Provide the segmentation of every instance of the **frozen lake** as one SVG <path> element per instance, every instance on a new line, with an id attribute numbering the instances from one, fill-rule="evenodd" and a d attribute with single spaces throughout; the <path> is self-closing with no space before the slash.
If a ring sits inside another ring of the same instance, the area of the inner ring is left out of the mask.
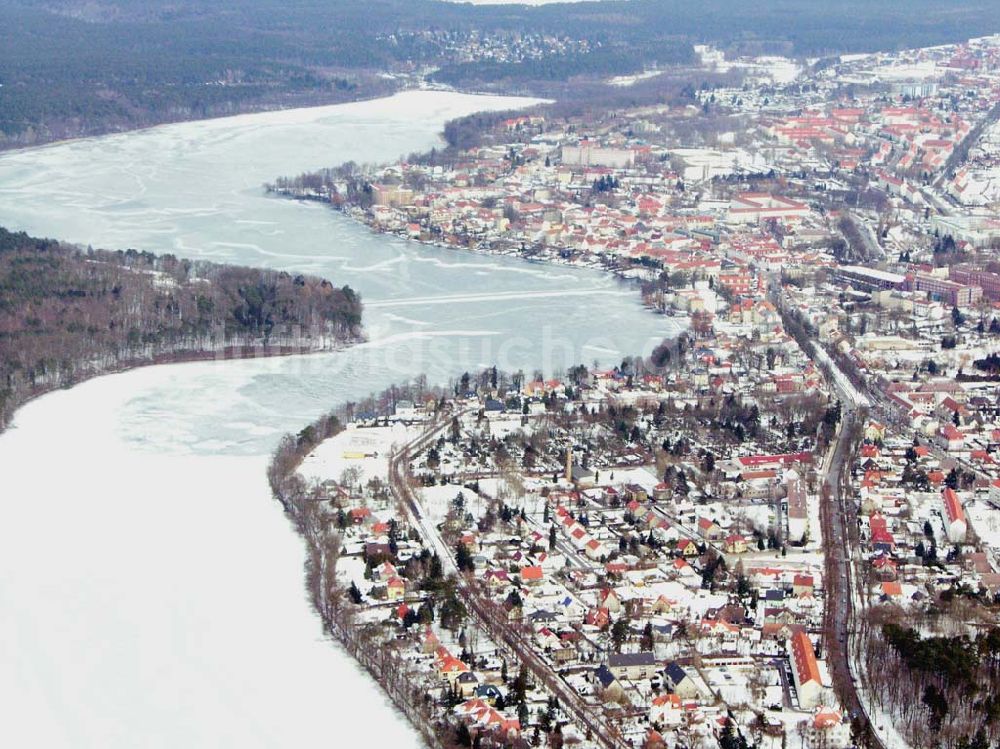
<path id="1" fill-rule="evenodd" d="M 417 91 L 378 101 L 167 126 L 137 133 L 73 142 L 0 156 L 0 225 L 101 247 L 140 249 L 316 273 L 361 291 L 370 342 L 344 352 L 308 357 L 170 365 L 107 377 L 41 398 L 24 408 L 0 443 L 0 671 L 0 745 L 56 747 L 305 746 L 331 739 L 351 745 L 376 721 L 380 743 L 413 746 L 416 736 L 341 652 L 324 640 L 302 590 L 302 547 L 267 492 L 263 467 L 277 438 L 338 403 L 423 373 L 435 382 L 493 363 L 509 369 L 557 371 L 579 361 L 612 364 L 674 333 L 674 321 L 645 312 L 635 291 L 598 272 L 486 257 L 376 235 L 322 206 L 267 197 L 260 184 L 274 177 L 342 162 L 387 160 L 434 145 L 445 120 L 478 110 L 515 107 L 525 101 Z"/>

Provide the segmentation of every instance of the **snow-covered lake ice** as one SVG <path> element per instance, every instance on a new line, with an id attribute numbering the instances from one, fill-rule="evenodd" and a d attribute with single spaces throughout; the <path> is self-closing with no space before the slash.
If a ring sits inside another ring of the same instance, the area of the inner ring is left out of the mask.
<path id="1" fill-rule="evenodd" d="M 370 102 L 162 127 L 0 155 L 0 225 L 96 246 L 141 249 L 317 273 L 362 292 L 370 342 L 343 352 L 306 357 L 169 365 L 107 377 L 43 397 L 23 409 L 0 442 L 0 699 L 0 745 L 52 747 L 242 747 L 354 745 L 377 724 L 380 744 L 412 747 L 418 739 L 371 683 L 322 633 L 302 591 L 302 546 L 268 493 L 263 470 L 277 439 L 339 403 L 425 372 L 433 383 L 485 365 L 554 371 L 579 361 L 613 364 L 675 332 L 676 321 L 645 312 L 635 291 L 600 273 L 426 247 L 372 233 L 324 207 L 267 197 L 260 187 L 267 179 L 342 162 L 386 160 L 436 144 L 444 121 L 475 110 L 518 106 L 525 101 L 421 91 Z"/>

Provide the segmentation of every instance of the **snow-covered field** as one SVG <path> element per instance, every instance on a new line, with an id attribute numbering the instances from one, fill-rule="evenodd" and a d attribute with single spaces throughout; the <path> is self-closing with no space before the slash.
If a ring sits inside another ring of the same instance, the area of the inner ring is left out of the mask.
<path id="1" fill-rule="evenodd" d="M 802 67 L 795 61 L 785 57 L 777 56 L 764 56 L 753 58 L 740 58 L 733 60 L 727 59 L 722 51 L 707 45 L 695 45 L 695 50 L 703 64 L 720 72 L 738 69 L 745 71 L 749 77 L 766 78 L 776 85 L 784 85 L 794 82 L 802 72 Z"/>
<path id="2" fill-rule="evenodd" d="M 732 174 L 738 171 L 765 171 L 771 167 L 763 153 L 752 154 L 740 148 L 734 148 L 726 150 L 687 148 L 672 149 L 672 154 L 682 159 L 685 164 L 683 175 L 684 180 L 695 182 Z"/>
<path id="3" fill-rule="evenodd" d="M 925 60 L 908 64 L 892 64 L 877 67 L 875 72 L 877 76 L 884 80 L 894 81 L 920 79 L 940 78 L 945 72 L 932 60 Z"/>
<path id="4" fill-rule="evenodd" d="M 351 425 L 334 437 L 323 442 L 303 460 L 299 473 L 308 481 L 340 480 L 346 470 L 351 469 L 359 472 L 355 483 L 364 483 L 373 478 L 388 480 L 389 458 L 393 447 L 403 444 L 421 434 L 419 427 L 407 428 L 403 423 L 395 423 L 387 427 L 367 428 L 360 429 Z"/>
<path id="5" fill-rule="evenodd" d="M 638 74 L 617 76 L 612 78 L 607 81 L 610 85 L 621 87 L 627 87 L 632 86 L 641 81 L 655 77 L 661 74 L 664 71 L 654 70 L 648 70 Z"/>
<path id="6" fill-rule="evenodd" d="M 973 529 L 983 543 L 994 548 L 1000 548 L 1000 514 L 981 499 L 977 498 L 974 502 L 969 503 L 966 507 L 966 513 Z"/>
<path id="7" fill-rule="evenodd" d="M 616 483 L 627 484 L 637 484 L 650 493 L 653 489 L 661 480 L 646 468 L 618 468 L 613 471 L 613 480 L 610 473 L 608 478 Z"/>
<path id="8" fill-rule="evenodd" d="M 458 494 L 462 493 L 466 500 L 473 498 L 471 494 L 460 485 L 454 484 L 440 484 L 419 489 L 420 503 L 431 524 L 437 525 L 443 522 L 454 501 Z"/>

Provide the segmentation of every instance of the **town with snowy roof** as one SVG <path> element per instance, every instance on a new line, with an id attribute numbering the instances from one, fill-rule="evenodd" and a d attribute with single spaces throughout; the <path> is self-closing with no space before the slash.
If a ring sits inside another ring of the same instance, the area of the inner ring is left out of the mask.
<path id="1" fill-rule="evenodd" d="M 711 48 L 700 50 L 706 69 L 733 68 L 740 83 L 698 90 L 699 107 L 650 107 L 577 117 L 531 114 L 497 119 L 477 147 L 327 176 L 322 187 L 277 186 L 299 197 L 322 199 L 377 229 L 424 241 L 605 268 L 637 286 L 650 310 L 686 321 L 686 332 L 607 370 L 580 366 L 549 375 L 487 371 L 462 375 L 446 393 L 415 386 L 348 413 L 344 430 L 315 447 L 299 468 L 343 538 L 337 574 L 372 636 L 404 657 L 435 721 L 478 745 L 670 747 L 918 747 L 931 734 L 946 746 L 973 746 L 972 716 L 995 702 L 955 700 L 951 685 L 997 678 L 990 665 L 1000 652 L 1000 265 L 1000 37 L 957 45 L 827 60 L 776 72 L 773 61 L 729 60 Z M 936 682 L 919 655 L 955 647 L 970 659 L 963 675 Z"/>

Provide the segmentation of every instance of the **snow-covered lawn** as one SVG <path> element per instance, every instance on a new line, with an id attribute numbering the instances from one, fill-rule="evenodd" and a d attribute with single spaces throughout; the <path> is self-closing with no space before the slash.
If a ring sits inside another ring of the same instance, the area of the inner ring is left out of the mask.
<path id="1" fill-rule="evenodd" d="M 441 484 L 419 489 L 419 496 L 420 503 L 427 517 L 434 526 L 443 522 L 446 516 L 458 494 L 462 493 L 466 503 L 466 509 L 474 514 L 476 502 L 474 494 L 460 485 L 450 484 Z"/>
<path id="2" fill-rule="evenodd" d="M 352 424 L 340 433 L 318 445 L 303 461 L 299 471 L 306 480 L 324 481 L 330 479 L 338 481 L 346 469 L 353 468 L 360 472 L 358 481 L 364 483 L 374 477 L 388 479 L 388 459 L 394 446 L 402 445 L 420 434 L 420 427 L 407 427 L 399 422 L 386 427 L 359 428 Z"/>
<path id="3" fill-rule="evenodd" d="M 965 506 L 965 510 L 972 527 L 983 543 L 995 549 L 1000 548 L 1000 512 L 981 499 L 977 499 Z"/>

